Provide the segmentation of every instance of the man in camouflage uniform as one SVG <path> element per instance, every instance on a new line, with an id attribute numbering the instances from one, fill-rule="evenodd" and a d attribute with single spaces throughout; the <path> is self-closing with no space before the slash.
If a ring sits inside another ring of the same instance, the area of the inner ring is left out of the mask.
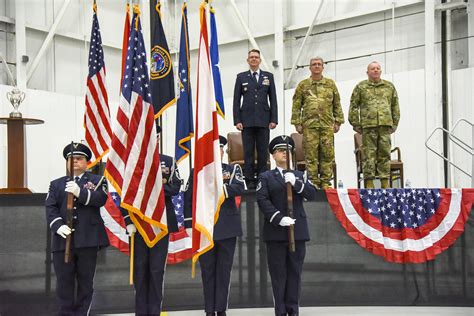
<path id="1" fill-rule="evenodd" d="M 330 187 L 330 181 L 333 177 L 333 166 L 335 158 L 334 151 L 334 133 L 338 132 L 342 123 L 344 123 L 344 117 L 340 102 L 340 96 L 337 88 L 335 82 L 331 79 L 323 77 L 324 63 L 323 59 L 319 57 L 315 57 L 310 60 L 310 66 L 311 76 L 298 84 L 293 98 L 293 102 L 291 124 L 295 125 L 297 132 L 303 135 L 303 149 L 305 154 L 306 168 L 309 175 L 315 185 L 324 189 Z"/>
<path id="2" fill-rule="evenodd" d="M 352 93 L 349 112 L 349 121 L 355 131 L 362 134 L 362 153 L 364 158 L 362 166 L 366 188 L 374 188 L 373 180 L 377 175 L 380 179 L 382 188 L 389 188 L 391 150 L 391 134 L 395 132 L 399 123 L 400 115 L 399 105 L 397 93 L 394 86 L 391 82 L 381 79 L 381 65 L 377 62 L 373 62 L 368 65 L 367 70 L 368 79 L 357 84 Z"/>

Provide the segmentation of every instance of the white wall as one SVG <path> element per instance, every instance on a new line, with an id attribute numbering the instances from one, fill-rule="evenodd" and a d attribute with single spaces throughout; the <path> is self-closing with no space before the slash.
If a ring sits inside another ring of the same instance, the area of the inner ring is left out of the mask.
<path id="1" fill-rule="evenodd" d="M 32 118 L 44 120 L 45 124 L 25 126 L 27 158 L 27 183 L 29 188 L 36 192 L 47 192 L 49 181 L 65 174 L 65 161 L 62 156 L 62 148 L 72 140 L 81 140 L 84 134 L 82 126 L 84 109 L 83 98 L 74 96 L 48 92 L 44 91 L 28 90 L 26 99 L 19 108 L 25 118 Z M 7 133 L 6 125 L 0 125 L 0 154 L 0 187 L 6 187 L 7 156 L 6 155 Z M 5 118 L 12 109 L 6 98 L 2 98 L 0 116 Z M 4 95 L 12 88 L 8 86 L 0 86 L 0 94 Z"/>

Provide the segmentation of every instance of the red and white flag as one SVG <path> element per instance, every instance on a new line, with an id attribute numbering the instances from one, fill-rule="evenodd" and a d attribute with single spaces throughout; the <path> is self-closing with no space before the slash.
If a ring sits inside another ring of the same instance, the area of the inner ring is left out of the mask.
<path id="1" fill-rule="evenodd" d="M 84 116 L 85 138 L 87 144 L 94 156 L 88 166 L 90 168 L 100 161 L 104 155 L 108 152 L 111 141 L 112 133 L 110 122 L 110 112 L 108 102 L 108 98 L 106 86 L 106 71 L 99 24 L 97 16 L 97 8 L 95 4 L 93 7 L 94 13 L 91 34 L 88 66 L 89 72 L 87 78 L 87 89 L 85 99 L 85 112 Z"/>
<path id="2" fill-rule="evenodd" d="M 136 4 L 130 30 L 130 40 L 127 51 L 126 64 L 122 84 L 121 95 L 110 153 L 106 168 L 106 176 L 121 196 L 121 206 L 129 211 L 132 220 L 149 247 L 153 247 L 160 239 L 168 233 L 164 192 L 162 184 L 162 174 L 155 128 L 154 114 L 151 99 L 149 79 L 144 41 L 139 20 L 139 9 Z"/>
<path id="3" fill-rule="evenodd" d="M 219 142 L 219 137 L 216 107 L 210 58 L 205 6 L 204 2 L 200 7 L 200 14 L 201 28 L 199 45 L 198 60 L 197 96 L 196 109 L 195 159 L 194 164 L 193 208 L 193 276 L 194 274 L 194 265 L 199 256 L 211 249 L 214 245 L 213 240 L 213 230 L 218 218 L 220 207 L 224 199 L 223 190 L 223 181 Z"/>

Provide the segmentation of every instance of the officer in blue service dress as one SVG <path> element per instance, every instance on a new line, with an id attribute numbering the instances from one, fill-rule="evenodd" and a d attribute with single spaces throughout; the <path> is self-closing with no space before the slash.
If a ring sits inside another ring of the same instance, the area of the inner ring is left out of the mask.
<path id="1" fill-rule="evenodd" d="M 299 302 L 301 287 L 301 275 L 306 249 L 305 243 L 310 240 L 309 235 L 307 219 L 303 206 L 303 199 L 315 200 L 316 188 L 307 178 L 306 173 L 297 170 L 291 171 L 286 170 L 286 146 L 289 142 L 290 153 L 295 146 L 292 139 L 287 136 L 278 136 L 269 143 L 269 150 L 276 163 L 276 168 L 265 172 L 260 175 L 256 191 L 258 205 L 264 216 L 263 236 L 267 249 L 267 259 L 271 279 L 275 309 L 275 315 L 299 315 Z M 293 188 L 293 206 L 294 218 L 290 218 L 287 214 L 287 196 L 286 183 L 290 183 Z M 296 248 L 296 252 L 290 252 L 288 242 L 288 227 L 293 223 Z"/>
<path id="2" fill-rule="evenodd" d="M 108 186 L 104 177 L 87 172 L 87 164 L 91 157 L 91 151 L 86 145 L 79 143 L 73 143 L 72 152 L 70 143 L 63 149 L 63 155 L 66 160 L 73 159 L 73 167 L 74 181 L 67 176 L 53 180 L 50 184 L 49 191 L 45 202 L 46 212 L 46 218 L 52 234 L 52 241 L 53 263 L 57 280 L 56 291 L 60 306 L 59 315 L 88 315 L 90 309 L 93 293 L 93 282 L 96 266 L 97 254 L 99 249 L 109 245 L 108 239 L 103 221 L 100 214 L 100 207 L 106 203 Z M 74 196 L 73 211 L 73 231 L 67 224 L 67 194 L 71 192 Z M 67 235 L 71 235 L 71 260 L 65 264 L 65 251 L 66 239 Z"/>
<path id="3" fill-rule="evenodd" d="M 267 161 L 268 159 L 267 146 L 269 142 L 270 129 L 274 129 L 278 123 L 278 119 L 277 98 L 273 74 L 259 69 L 260 61 L 260 50 L 253 49 L 249 51 L 247 60 L 250 70 L 238 74 L 235 82 L 233 108 L 234 125 L 242 132 L 242 139 L 244 154 L 244 175 L 250 190 L 255 188 L 255 173 L 259 174 L 267 170 Z M 257 166 L 255 170 L 254 155 L 255 147 L 257 151 Z"/>
<path id="4" fill-rule="evenodd" d="M 226 198 L 221 207 L 217 223 L 215 224 L 213 233 L 214 247 L 209 251 L 199 257 L 203 287 L 205 304 L 205 311 L 207 316 L 225 316 L 228 305 L 231 273 L 237 237 L 242 235 L 242 231 L 240 213 L 236 205 L 235 197 L 241 195 L 246 189 L 241 169 L 239 165 L 231 165 L 222 163 L 222 168 L 224 183 L 223 189 Z M 192 227 L 192 215 L 193 173 L 191 170 L 189 180 L 186 186 L 185 197 L 185 226 L 189 235 Z M 220 136 L 221 159 L 224 153 L 223 148 L 227 143 L 226 137 Z"/>
<path id="5" fill-rule="evenodd" d="M 166 235 L 151 248 L 149 248 L 140 234 L 135 234 L 134 265 L 135 308 L 136 315 L 160 315 L 162 307 L 165 268 L 168 252 L 169 238 L 169 234 Z M 177 219 L 171 197 L 179 193 L 182 182 L 174 158 L 160 153 L 160 158 L 162 173 L 163 189 L 164 187 L 167 220 L 168 232 L 170 233 L 178 231 Z M 127 231 L 129 235 L 136 232 L 136 227 L 132 222 L 127 211 L 122 208 L 121 210 L 125 220 Z M 156 125 L 158 141 L 161 131 L 161 127 Z"/>

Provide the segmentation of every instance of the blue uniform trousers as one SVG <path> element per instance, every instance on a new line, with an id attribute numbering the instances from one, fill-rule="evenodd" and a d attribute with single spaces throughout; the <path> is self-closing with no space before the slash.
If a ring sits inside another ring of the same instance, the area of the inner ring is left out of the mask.
<path id="1" fill-rule="evenodd" d="M 134 274 L 135 298 L 135 307 L 136 315 L 160 315 L 162 306 L 164 274 L 168 251 L 169 238 L 169 234 L 162 238 L 154 247 L 149 248 L 141 236 L 138 232 L 135 236 L 134 263 Z"/>
<path id="2" fill-rule="evenodd" d="M 247 181 L 255 182 L 255 171 L 257 176 L 267 170 L 268 150 L 269 138 L 270 132 L 268 127 L 245 127 L 242 131 L 242 139 L 244 154 L 244 175 Z M 255 147 L 257 151 L 257 165 L 255 169 Z"/>
<path id="3" fill-rule="evenodd" d="M 271 279 L 274 301 L 276 315 L 298 314 L 299 299 L 301 290 L 301 280 L 302 268 L 306 251 L 305 241 L 296 241 L 296 252 L 289 252 L 288 242 L 284 241 L 266 241 L 267 253 L 267 258 L 269 271 Z"/>
<path id="4" fill-rule="evenodd" d="M 219 240 L 214 240 L 215 244 L 213 248 L 199 257 L 205 302 L 205 313 L 222 312 L 227 311 L 230 285 L 231 272 L 236 244 L 236 237 Z"/>
<path id="5" fill-rule="evenodd" d="M 85 248 L 71 248 L 71 259 L 69 263 L 64 263 L 64 251 L 53 252 L 53 263 L 57 280 L 56 290 L 60 305 L 60 309 L 58 314 L 63 316 L 70 315 L 88 315 L 90 309 L 93 293 L 93 282 L 96 266 L 98 247 L 87 247 Z M 77 281 L 77 294 L 75 297 L 76 285 Z"/>

